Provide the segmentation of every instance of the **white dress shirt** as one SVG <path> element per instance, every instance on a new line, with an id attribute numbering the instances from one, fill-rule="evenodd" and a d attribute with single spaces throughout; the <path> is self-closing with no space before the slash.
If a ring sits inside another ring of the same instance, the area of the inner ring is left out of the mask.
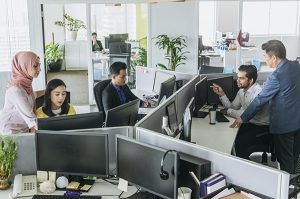
<path id="1" fill-rule="evenodd" d="M 0 132 L 4 134 L 8 134 L 20 132 L 28 132 L 30 128 L 37 125 L 36 120 L 36 116 L 33 110 L 34 102 L 32 96 L 27 94 L 27 92 L 22 88 L 13 86 L 6 90 L 5 99 L 5 103 L 2 112 L 0 116 Z"/>
<path id="2" fill-rule="evenodd" d="M 228 108 L 227 114 L 232 117 L 235 118 L 239 117 L 243 112 L 251 103 L 257 95 L 261 92 L 262 88 L 258 83 L 254 83 L 250 88 L 246 90 L 244 89 L 240 89 L 237 94 L 235 98 L 231 103 L 226 95 L 220 97 L 220 99 L 224 107 Z M 256 114 L 249 122 L 255 124 L 260 125 L 269 125 L 269 106 L 265 105 L 263 109 Z"/>

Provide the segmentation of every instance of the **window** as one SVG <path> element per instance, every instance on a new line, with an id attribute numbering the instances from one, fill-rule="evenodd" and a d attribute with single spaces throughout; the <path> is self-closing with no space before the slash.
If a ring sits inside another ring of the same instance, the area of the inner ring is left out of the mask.
<path id="1" fill-rule="evenodd" d="M 216 8 L 216 2 L 214 1 L 199 1 L 199 35 L 202 35 L 203 44 L 206 45 L 211 46 L 214 44 L 215 26 L 216 14 L 215 16 Z"/>
<path id="2" fill-rule="evenodd" d="M 248 32 L 252 35 L 297 35 L 298 18 L 299 14 L 298 13 L 298 5 L 299 5 L 298 1 L 254 1 L 249 2 L 243 2 L 242 30 Z"/>
<path id="3" fill-rule="evenodd" d="M 0 8 L 0 67 L 0 71 L 7 71 L 11 70 L 11 64 L 12 58 L 16 52 L 23 50 L 29 50 L 30 48 L 29 29 L 27 7 L 27 0 L 0 0 L 1 7 Z"/>

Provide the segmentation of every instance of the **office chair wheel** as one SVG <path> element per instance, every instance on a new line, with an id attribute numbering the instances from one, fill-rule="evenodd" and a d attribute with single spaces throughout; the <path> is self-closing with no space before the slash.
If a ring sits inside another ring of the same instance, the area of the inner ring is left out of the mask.
<path id="1" fill-rule="evenodd" d="M 271 153 L 271 161 L 274 162 L 276 161 L 276 157 L 275 153 Z"/>
<path id="2" fill-rule="evenodd" d="M 267 165 L 268 160 L 267 162 L 268 157 L 266 152 L 263 152 L 262 157 L 262 161 L 261 162 L 266 165 Z"/>

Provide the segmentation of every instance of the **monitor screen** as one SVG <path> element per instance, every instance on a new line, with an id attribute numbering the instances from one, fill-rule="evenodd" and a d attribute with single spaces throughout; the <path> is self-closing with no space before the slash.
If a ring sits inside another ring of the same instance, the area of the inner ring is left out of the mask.
<path id="1" fill-rule="evenodd" d="M 138 186 L 160 197 L 167 199 L 172 199 L 177 198 L 177 187 L 178 163 L 179 159 L 176 152 L 171 152 L 166 155 L 163 163 L 163 170 L 169 172 L 169 178 L 166 180 L 162 180 L 160 176 L 161 168 L 161 161 L 164 154 L 167 150 L 151 145 L 145 144 L 129 138 L 117 136 L 117 174 L 119 178 L 122 178 L 137 186 Z"/>
<path id="2" fill-rule="evenodd" d="M 137 99 L 116 107 L 107 111 L 106 113 L 106 117 L 105 126 L 107 127 L 126 126 L 133 126 L 135 125 L 137 121 L 137 117 L 140 103 L 140 101 L 141 100 Z"/>
<path id="3" fill-rule="evenodd" d="M 176 111 L 175 101 L 173 101 L 166 107 L 167 111 L 169 126 L 171 130 L 173 133 L 177 132 L 178 128 L 177 114 Z"/>
<path id="4" fill-rule="evenodd" d="M 41 131 L 36 134 L 36 142 L 37 164 L 37 169 L 45 171 L 54 171 L 60 174 L 84 176 L 97 176 L 101 177 L 108 176 L 108 138 L 107 134 L 87 133 L 83 133 L 73 132 L 75 133 L 67 132 L 53 132 Z"/>
<path id="5" fill-rule="evenodd" d="M 46 118 L 39 118 L 37 121 L 39 130 L 65 130 L 80 129 L 99 128 L 103 126 L 103 118 L 102 113 L 98 112 L 91 112 L 93 113 L 88 113 L 80 114 L 65 116 L 61 116 Z"/>
<path id="6" fill-rule="evenodd" d="M 211 87 L 213 84 L 214 83 L 222 87 L 223 90 L 229 99 L 230 99 L 234 98 L 233 89 L 233 76 L 226 76 L 228 77 L 223 77 L 212 79 L 208 79 L 207 82 L 207 87 L 208 91 L 207 98 L 207 103 L 211 105 L 215 105 L 219 104 L 219 97 L 218 95 L 214 93 L 213 89 Z"/>
<path id="7" fill-rule="evenodd" d="M 118 42 L 123 42 L 121 39 L 117 38 L 114 39 L 106 37 L 105 40 L 105 49 L 109 49 L 110 45 L 110 44 Z"/>
<path id="8" fill-rule="evenodd" d="M 126 42 L 124 41 L 128 40 L 129 36 L 128 33 L 123 33 L 121 34 L 109 34 L 109 38 L 112 39 L 121 39 L 119 40 Z"/>
<path id="9" fill-rule="evenodd" d="M 173 77 L 161 83 L 160 90 L 158 98 L 158 102 L 160 102 L 164 97 L 164 95 L 167 99 L 168 98 L 173 94 L 175 86 L 176 81 L 176 77 L 174 75 Z"/>
<path id="10" fill-rule="evenodd" d="M 192 97 L 185 110 L 183 120 L 183 133 L 180 138 L 181 139 L 186 141 L 191 142 L 191 129 L 192 119 L 194 111 L 194 105 L 195 101 L 194 99 L 196 98 Z"/>
<path id="11" fill-rule="evenodd" d="M 224 67 L 209 66 L 203 65 L 200 67 L 199 74 L 204 74 L 219 73 L 223 73 Z"/>
<path id="12" fill-rule="evenodd" d="M 207 78 L 205 77 L 199 81 L 195 86 L 195 107 L 194 111 L 196 112 L 200 110 L 207 102 L 207 88 L 208 90 L 207 82 Z"/>
<path id="13" fill-rule="evenodd" d="M 170 74 L 162 71 L 157 70 L 159 71 L 156 71 L 154 81 L 153 88 L 153 92 L 157 94 L 159 94 L 160 89 L 161 85 L 161 83 L 162 83 L 167 80 L 173 77 L 174 76 Z"/>

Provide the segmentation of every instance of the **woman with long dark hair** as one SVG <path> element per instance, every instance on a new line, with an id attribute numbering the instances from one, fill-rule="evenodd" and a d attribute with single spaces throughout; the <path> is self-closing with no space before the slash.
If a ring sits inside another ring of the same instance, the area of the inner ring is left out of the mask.
<path id="1" fill-rule="evenodd" d="M 76 114 L 74 107 L 70 104 L 68 103 L 66 87 L 65 83 L 62 80 L 58 79 L 54 79 L 48 82 L 45 92 L 44 103 L 44 105 L 43 106 L 37 109 L 36 113 L 38 118 L 45 118 L 62 115 L 72 115 Z"/>

